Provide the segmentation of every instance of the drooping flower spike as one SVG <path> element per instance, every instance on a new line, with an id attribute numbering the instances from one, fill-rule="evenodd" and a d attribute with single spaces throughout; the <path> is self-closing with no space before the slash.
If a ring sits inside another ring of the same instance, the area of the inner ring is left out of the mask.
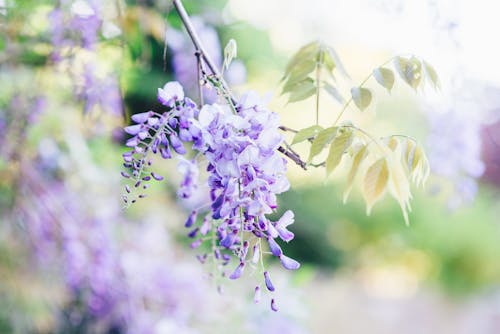
<path id="1" fill-rule="evenodd" d="M 191 244 L 192 248 L 199 248 L 208 235 L 212 231 L 212 254 L 199 255 L 203 263 L 209 256 L 219 263 L 219 269 L 228 264 L 231 257 L 237 258 L 238 264 L 227 276 L 233 280 L 241 277 L 247 264 L 254 267 L 260 264 L 267 290 L 271 293 L 275 289 L 263 265 L 262 256 L 266 253 L 261 251 L 262 242 L 267 243 L 272 255 L 278 258 L 285 269 L 294 270 L 301 266 L 298 262 L 284 255 L 276 237 L 288 243 L 295 235 L 286 228 L 293 223 L 294 214 L 287 210 L 277 222 L 268 219 L 267 215 L 275 212 L 277 208 L 277 195 L 289 189 L 289 183 L 286 177 L 286 160 L 281 157 L 277 149 L 284 140 L 278 129 L 280 124 L 278 115 L 264 107 L 255 93 L 247 93 L 233 107 L 217 104 L 205 105 L 199 110 L 193 102 L 185 96 L 181 85 L 176 82 L 170 82 L 158 90 L 158 101 L 168 109 L 161 114 L 153 111 L 134 115 L 132 119 L 136 124 L 124 129 L 131 137 L 126 144 L 134 149 L 124 154 L 125 166 L 132 170 L 133 186 L 137 188 L 151 179 L 161 180 L 161 176 L 149 170 L 152 164 L 148 154 L 160 152 L 161 158 L 170 159 L 174 154 L 186 155 L 189 147 L 193 154 L 202 155 L 208 163 L 206 168 L 209 202 L 206 207 L 211 209 L 204 214 L 201 224 L 197 224 L 198 211 L 191 212 L 184 226 L 190 229 L 188 236 L 195 239 Z M 190 199 L 201 187 L 197 162 L 201 159 L 188 159 L 181 156 L 178 168 L 183 177 L 177 193 L 180 199 Z M 246 259 L 251 245 L 253 254 Z M 130 185 L 126 195 L 130 194 Z M 273 301 L 273 310 L 277 310 Z"/>

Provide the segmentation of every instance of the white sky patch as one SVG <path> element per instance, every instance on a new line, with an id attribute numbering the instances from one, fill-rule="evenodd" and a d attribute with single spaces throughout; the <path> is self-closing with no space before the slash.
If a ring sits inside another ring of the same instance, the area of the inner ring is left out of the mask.
<path id="1" fill-rule="evenodd" d="M 258 27 L 268 29 L 273 43 L 278 50 L 288 53 L 294 52 L 299 46 L 309 41 L 319 38 L 337 48 L 357 46 L 372 50 L 386 50 L 392 54 L 401 53 L 411 53 L 422 57 L 434 65 L 442 78 L 447 76 L 458 68 L 462 68 L 475 78 L 500 84 L 500 67 L 497 62 L 500 57 L 500 43 L 496 43 L 496 35 L 500 30 L 500 21 L 497 16 L 500 11 L 500 1 L 490 0 L 477 0 L 473 1 L 459 0 L 415 1 L 361 0 L 310 0 L 306 2 L 299 0 L 232 0 L 228 5 L 231 13 L 237 18 L 249 21 Z M 384 10 L 384 6 L 393 6 L 396 10 Z M 455 28 L 444 29 L 451 26 L 456 24 Z"/>

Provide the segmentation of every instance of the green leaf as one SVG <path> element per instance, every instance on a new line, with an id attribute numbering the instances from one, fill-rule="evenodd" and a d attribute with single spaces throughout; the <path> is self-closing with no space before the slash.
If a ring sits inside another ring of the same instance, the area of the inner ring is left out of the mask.
<path id="1" fill-rule="evenodd" d="M 331 174 L 335 168 L 339 165 L 343 155 L 352 142 L 353 137 L 352 134 L 352 130 L 348 129 L 342 129 L 338 131 L 339 135 L 335 137 L 330 147 L 329 153 L 326 162 L 326 170 L 327 176 Z"/>
<path id="2" fill-rule="evenodd" d="M 324 84 L 324 90 L 328 93 L 336 100 L 340 103 L 343 104 L 345 103 L 345 100 L 339 91 L 335 87 L 330 84 L 326 82 Z"/>
<path id="3" fill-rule="evenodd" d="M 320 66 L 322 66 L 328 73 L 332 73 L 336 67 L 336 63 L 328 49 L 329 48 L 324 47 L 323 48 L 320 53 L 319 60 Z"/>
<path id="4" fill-rule="evenodd" d="M 351 90 L 351 94 L 354 102 L 358 108 L 362 111 L 367 108 L 370 104 L 372 100 L 372 94 L 370 90 L 366 88 L 360 87 L 353 87 Z"/>
<path id="5" fill-rule="evenodd" d="M 295 135 L 292 142 L 292 145 L 298 143 L 302 142 L 311 138 L 315 137 L 317 133 L 324 129 L 322 127 L 317 125 L 313 125 L 313 126 L 303 129 L 302 129 L 297 133 Z"/>
<path id="6" fill-rule="evenodd" d="M 310 73 L 315 70 L 316 66 L 316 61 L 307 61 L 301 63 L 294 67 L 286 78 L 286 82 L 283 88 L 282 93 L 283 94 L 290 91 L 293 86 L 299 82 L 303 81 L 308 78 Z"/>
<path id="7" fill-rule="evenodd" d="M 294 85 L 290 90 L 290 94 L 288 99 L 288 103 L 304 100 L 311 96 L 316 92 L 317 88 L 313 80 L 312 79 L 306 80 L 300 82 Z"/>
<path id="8" fill-rule="evenodd" d="M 364 197 L 367 205 L 367 214 L 369 215 L 374 204 L 382 197 L 386 190 L 388 183 L 389 177 L 389 173 L 387 161 L 385 158 L 380 158 L 368 168 L 364 179 L 363 192 Z"/>
<path id="9" fill-rule="evenodd" d="M 324 47 L 328 52 L 328 54 L 335 64 L 335 66 L 338 70 L 344 77 L 349 78 L 349 76 L 339 57 L 336 52 L 333 48 L 328 46 L 324 46 Z"/>
<path id="10" fill-rule="evenodd" d="M 398 56 L 394 58 L 394 65 L 398 73 L 403 80 L 414 89 L 417 89 L 421 81 L 422 77 L 421 68 L 422 68 L 421 64 L 419 60 L 413 56 L 409 59 L 402 57 Z"/>
<path id="11" fill-rule="evenodd" d="M 373 71 L 373 75 L 378 83 L 388 90 L 390 92 L 394 84 L 395 78 L 393 71 L 389 69 L 381 67 L 378 68 L 377 68 Z"/>
<path id="12" fill-rule="evenodd" d="M 325 146 L 331 142 L 335 136 L 335 135 L 337 131 L 337 127 L 331 127 L 323 130 L 318 133 L 311 146 L 310 154 L 309 155 L 308 162 L 311 162 L 313 158 L 319 154 L 323 150 Z"/>
<path id="13" fill-rule="evenodd" d="M 314 42 L 309 43 L 301 48 L 299 50 L 292 58 L 286 66 L 284 78 L 286 78 L 290 73 L 295 66 L 302 62 L 312 60 L 316 60 L 317 54 L 321 48 L 321 44 L 317 41 L 312 41 Z"/>
<path id="14" fill-rule="evenodd" d="M 440 86 L 439 79 L 437 73 L 433 67 L 428 63 L 425 61 L 421 62 L 423 63 L 424 71 L 426 75 L 426 77 L 433 85 L 435 89 L 438 89 Z"/>
<path id="15" fill-rule="evenodd" d="M 352 188 L 354 180 L 361 165 L 364 160 L 367 156 L 367 146 L 363 144 L 356 148 L 353 154 L 351 168 L 347 177 L 346 184 L 346 188 L 343 195 L 343 201 L 345 204 Z"/>

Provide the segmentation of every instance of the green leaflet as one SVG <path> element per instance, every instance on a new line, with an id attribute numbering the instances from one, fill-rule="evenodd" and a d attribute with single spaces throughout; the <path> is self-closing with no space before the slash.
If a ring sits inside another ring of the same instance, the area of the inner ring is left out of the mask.
<path id="1" fill-rule="evenodd" d="M 353 138 L 352 130 L 342 129 L 336 132 L 340 134 L 334 138 L 330 148 L 328 156 L 326 160 L 326 172 L 327 176 L 331 174 L 335 168 L 339 165 L 343 155 L 352 142 Z"/>
<path id="2" fill-rule="evenodd" d="M 343 196 L 343 201 L 345 204 L 352 188 L 355 179 L 358 171 L 362 163 L 367 156 L 368 155 L 367 146 L 363 144 L 358 147 L 354 152 L 352 159 L 352 163 L 351 168 L 347 177 L 346 186 Z"/>
<path id="3" fill-rule="evenodd" d="M 382 197 L 386 190 L 388 184 L 389 176 L 389 171 L 387 161 L 385 157 L 379 159 L 369 167 L 365 175 L 363 187 L 363 193 L 367 206 L 367 214 L 370 214 L 372 208 L 375 203 Z"/>
<path id="4" fill-rule="evenodd" d="M 336 81 L 333 72 L 337 68 L 343 75 L 345 71 L 338 57 L 333 49 L 317 41 L 315 41 L 304 46 L 295 54 L 287 65 L 282 79 L 283 85 L 282 94 L 290 93 L 288 102 L 295 102 L 303 100 L 315 94 L 319 94 L 319 89 L 323 88 L 338 101 L 343 101 L 341 94 L 337 91 L 335 87 L 324 78 L 324 73 L 328 74 L 329 80 Z"/>
<path id="5" fill-rule="evenodd" d="M 396 70 L 401 78 L 410 86 L 414 89 L 417 89 L 422 79 L 422 75 L 421 71 L 422 67 L 421 62 L 417 58 L 413 56 L 410 59 L 398 56 L 394 58 L 394 65 Z"/>
<path id="6" fill-rule="evenodd" d="M 331 127 L 323 130 L 318 133 L 311 146 L 311 148 L 310 153 L 308 158 L 308 162 L 311 162 L 313 158 L 319 154 L 323 150 L 325 146 L 331 142 L 335 136 L 337 131 L 337 127 Z"/>
<path id="7" fill-rule="evenodd" d="M 352 98 L 357 107 L 362 111 L 367 108 L 370 104 L 372 100 L 372 94 L 370 90 L 366 88 L 360 87 L 352 87 L 351 92 Z"/>
<path id="8" fill-rule="evenodd" d="M 315 85 L 311 78 L 310 80 L 305 80 L 300 82 L 293 86 L 290 90 L 290 94 L 288 99 L 288 103 L 303 100 L 313 95 L 316 91 L 317 90 Z"/>
<path id="9" fill-rule="evenodd" d="M 294 55 L 287 65 L 285 71 L 284 75 L 283 80 L 292 72 L 293 68 L 297 66 L 299 63 L 310 60 L 315 60 L 318 52 L 320 48 L 320 44 L 319 41 L 314 41 L 300 48 L 298 52 Z"/>
<path id="10" fill-rule="evenodd" d="M 426 77 L 433 85 L 435 89 L 438 89 L 440 86 L 439 79 L 437 73 L 433 67 L 428 63 L 426 61 L 422 61 L 423 66 Z"/>
<path id="11" fill-rule="evenodd" d="M 324 129 L 322 127 L 317 125 L 312 126 L 301 130 L 297 133 L 295 135 L 292 142 L 292 145 L 298 143 L 302 142 L 311 138 L 315 137 L 317 133 Z"/>
<path id="12" fill-rule="evenodd" d="M 293 87 L 297 84 L 305 80 L 313 80 L 308 75 L 316 69 L 316 61 L 306 61 L 299 64 L 290 74 L 287 78 L 286 82 L 282 90 L 282 94 L 292 91 Z"/>
<path id="13" fill-rule="evenodd" d="M 373 72 L 373 75 L 377 82 L 385 88 L 390 92 L 393 87 L 395 81 L 395 77 L 393 71 L 389 69 L 382 67 L 378 67 L 380 68 L 376 68 Z"/>

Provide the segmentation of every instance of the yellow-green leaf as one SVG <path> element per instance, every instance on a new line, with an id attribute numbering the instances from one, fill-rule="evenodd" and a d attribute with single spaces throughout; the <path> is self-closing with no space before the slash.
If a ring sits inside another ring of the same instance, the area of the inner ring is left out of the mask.
<path id="1" fill-rule="evenodd" d="M 395 79 L 395 77 L 393 71 L 389 69 L 381 67 L 378 67 L 380 68 L 376 68 L 373 72 L 373 75 L 378 83 L 388 90 L 390 92 L 393 87 Z"/>
<path id="2" fill-rule="evenodd" d="M 346 202 L 351 190 L 358 171 L 362 163 L 367 156 L 367 149 L 366 145 L 362 144 L 355 148 L 352 159 L 352 163 L 346 182 L 346 188 L 343 195 L 343 199 L 344 203 Z"/>
<path id="3" fill-rule="evenodd" d="M 302 142 L 311 138 L 315 137 L 317 133 L 324 129 L 322 127 L 317 125 L 313 125 L 313 126 L 303 129 L 296 133 L 293 139 L 292 144 L 292 145 L 298 143 Z"/>
<path id="4" fill-rule="evenodd" d="M 307 79 L 309 74 L 316 68 L 316 62 L 312 60 L 302 62 L 293 68 L 292 69 L 289 74 L 286 78 L 286 82 L 283 87 L 282 94 L 290 91 L 297 83 Z"/>
<path id="5" fill-rule="evenodd" d="M 426 76 L 426 77 L 433 85 L 435 89 L 438 89 L 440 86 L 439 79 L 437 73 L 433 67 L 428 63 L 426 61 L 422 61 L 423 65 Z"/>
<path id="6" fill-rule="evenodd" d="M 285 79 L 292 70 L 298 64 L 305 61 L 312 60 L 316 59 L 317 54 L 320 50 L 321 45 L 319 41 L 313 41 L 300 48 L 298 52 L 294 54 L 294 55 L 287 65 L 285 71 Z"/>
<path id="7" fill-rule="evenodd" d="M 366 109 L 370 104 L 372 100 L 372 94 L 370 90 L 366 88 L 360 87 L 353 87 L 351 90 L 351 94 L 354 102 L 359 109 L 362 110 Z"/>
<path id="8" fill-rule="evenodd" d="M 307 80 L 300 82 L 293 86 L 290 90 L 290 94 L 288 98 L 288 103 L 300 101 L 306 99 L 311 96 L 315 93 L 317 89 L 315 83 L 311 80 Z"/>
<path id="9" fill-rule="evenodd" d="M 367 214 L 370 214 L 372 208 L 375 203 L 382 197 L 385 192 L 387 188 L 389 176 L 389 171 L 386 158 L 380 158 L 368 168 L 364 180 L 363 193 L 367 207 Z"/>
<path id="10" fill-rule="evenodd" d="M 331 127 L 323 130 L 318 133 L 311 146 L 310 154 L 309 155 L 308 162 L 311 162 L 313 158 L 319 154 L 323 150 L 325 146 L 331 142 L 335 136 L 335 135 L 337 131 L 337 127 Z"/>
<path id="11" fill-rule="evenodd" d="M 398 73 L 403 80 L 414 89 L 418 88 L 422 78 L 421 67 L 421 63 L 416 57 L 412 57 L 408 59 L 403 57 L 394 57 L 394 65 Z"/>
<path id="12" fill-rule="evenodd" d="M 326 160 L 326 171 L 328 177 L 331 173 L 337 167 L 341 160 L 343 155 L 352 142 L 352 130 L 348 129 L 342 129 L 337 132 L 338 134 L 333 140 L 332 144 L 330 146 L 329 152 L 328 156 Z"/>
<path id="13" fill-rule="evenodd" d="M 334 48 L 327 46 L 322 46 L 324 47 L 335 64 L 335 66 L 337 69 L 344 77 L 349 78 L 349 76 L 343 65 L 343 64 L 340 59 L 340 58 L 334 49 Z"/>

